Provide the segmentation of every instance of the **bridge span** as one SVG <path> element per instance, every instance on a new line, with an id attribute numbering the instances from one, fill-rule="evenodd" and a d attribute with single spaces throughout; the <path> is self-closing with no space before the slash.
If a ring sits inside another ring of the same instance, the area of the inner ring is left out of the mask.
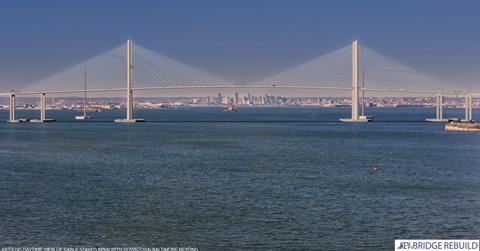
<path id="1" fill-rule="evenodd" d="M 13 90 L 6 93 L 0 93 L 0 96 L 9 96 L 9 118 L 8 122 L 18 122 L 15 113 L 15 97 L 25 95 L 39 95 L 40 99 L 40 114 L 39 119 L 35 122 L 49 122 L 54 120 L 46 118 L 45 99 L 46 95 L 85 93 L 116 92 L 126 92 L 127 101 L 126 106 L 126 118 L 116 119 L 115 122 L 124 123 L 140 122 L 145 120 L 132 117 L 134 108 L 133 97 L 134 91 L 157 90 L 206 89 L 293 89 L 316 90 L 350 91 L 352 101 L 350 118 L 341 118 L 340 121 L 357 123 L 360 122 L 370 122 L 370 117 L 360 115 L 360 93 L 370 92 L 389 93 L 404 93 L 434 95 L 436 96 L 436 117 L 425 120 L 432 122 L 443 122 L 448 121 L 443 118 L 443 100 L 444 96 L 452 95 L 465 97 L 465 121 L 472 121 L 472 97 L 479 97 L 480 93 L 460 91 L 450 91 L 424 90 L 408 88 L 370 88 L 359 85 L 360 79 L 360 47 L 357 40 L 353 41 L 351 48 L 352 61 L 351 66 L 352 74 L 351 87 L 329 86 L 319 86 L 279 84 L 262 83 L 250 84 L 230 84 L 167 86 L 151 86 L 133 87 L 133 75 L 132 71 L 133 67 L 133 44 L 131 40 L 127 40 L 127 67 L 126 71 L 127 79 L 126 87 L 120 88 L 101 88 L 79 89 L 49 90 L 23 91 L 17 91 Z"/>

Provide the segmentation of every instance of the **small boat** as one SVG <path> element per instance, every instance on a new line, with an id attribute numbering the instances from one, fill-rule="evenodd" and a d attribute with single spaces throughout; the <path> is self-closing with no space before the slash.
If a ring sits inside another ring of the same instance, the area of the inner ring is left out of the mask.
<path id="1" fill-rule="evenodd" d="M 236 112 L 237 111 L 234 105 L 230 105 L 224 109 L 224 112 Z"/>
<path id="2" fill-rule="evenodd" d="M 87 110 L 87 79 L 86 81 L 87 75 L 87 70 L 85 69 L 84 87 L 84 92 L 83 109 L 83 115 L 79 115 L 75 116 L 75 120 L 88 120 L 92 118 L 93 117 L 89 116 L 86 114 Z"/>
<path id="3" fill-rule="evenodd" d="M 225 109 L 224 107 L 224 112 L 235 112 L 237 111 L 235 105 L 233 101 L 229 101 L 228 104 L 228 105 Z"/>
<path id="4" fill-rule="evenodd" d="M 79 116 L 75 116 L 75 120 L 86 120 L 91 119 L 91 116 L 85 115 L 77 115 Z"/>
<path id="5" fill-rule="evenodd" d="M 359 116 L 358 120 L 360 121 L 367 122 L 371 122 L 373 118 L 373 116 L 367 115 L 365 115 L 365 90 L 364 92 L 365 84 L 365 78 L 364 80 L 365 73 L 363 68 L 362 70 L 362 88 L 361 107 L 361 113 Z"/>

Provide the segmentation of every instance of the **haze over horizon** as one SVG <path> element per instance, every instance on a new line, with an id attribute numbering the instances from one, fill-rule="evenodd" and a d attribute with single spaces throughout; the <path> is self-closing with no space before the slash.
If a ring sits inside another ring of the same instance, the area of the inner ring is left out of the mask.
<path id="1" fill-rule="evenodd" d="M 477 81 L 480 77 L 477 46 L 480 36 L 478 29 L 480 21 L 475 12 L 480 8 L 479 1 L 404 1 L 397 3 L 371 0 L 367 2 L 343 1 L 258 1 L 254 2 L 194 1 L 162 1 L 158 2 L 140 1 L 133 3 L 125 1 L 89 1 L 75 2 L 53 1 L 19 1 L 4 3 L 0 12 L 0 25 L 3 35 L 0 42 L 3 58 L 0 62 L 0 91 L 24 87 L 124 43 L 128 37 L 149 49 L 211 74 L 232 82 L 242 83 L 258 81 L 347 45 L 355 39 L 381 53 L 423 72 L 448 82 L 460 89 L 479 90 Z"/>

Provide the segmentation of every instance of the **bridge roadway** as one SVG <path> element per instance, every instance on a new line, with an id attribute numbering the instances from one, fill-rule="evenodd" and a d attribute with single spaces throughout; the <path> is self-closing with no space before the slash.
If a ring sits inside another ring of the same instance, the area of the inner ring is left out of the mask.
<path id="1" fill-rule="evenodd" d="M 353 91 L 352 87 L 321 86 L 300 86 L 278 85 L 220 85 L 216 86 L 159 86 L 137 87 L 132 87 L 133 91 L 170 89 L 168 90 L 194 89 L 267 89 L 310 89 L 333 90 Z M 21 95 L 59 94 L 69 94 L 89 92 L 107 92 L 126 91 L 128 88 L 99 88 L 97 89 L 80 89 L 58 90 L 48 90 L 26 91 L 15 91 L 0 93 L 0 96 Z M 365 87 L 365 88 L 360 87 L 359 91 L 371 92 L 394 93 L 403 93 L 426 94 L 434 95 L 438 94 L 443 95 L 463 95 L 480 96 L 480 93 L 467 92 L 463 91 L 449 91 L 429 90 L 407 89 L 372 88 Z"/>

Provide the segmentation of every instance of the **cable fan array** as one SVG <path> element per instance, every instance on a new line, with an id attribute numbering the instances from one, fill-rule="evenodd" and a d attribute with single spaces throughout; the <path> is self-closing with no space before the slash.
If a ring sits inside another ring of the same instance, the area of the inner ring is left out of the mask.
<path id="1" fill-rule="evenodd" d="M 293 67 L 268 78 L 258 81 L 255 85 L 275 86 L 308 87 L 346 87 L 351 86 L 352 72 L 352 65 L 351 46 L 346 46 L 297 66 Z M 399 89 L 448 90 L 448 83 L 437 79 L 397 61 L 372 50 L 367 47 L 362 47 L 360 51 L 360 72 L 361 82 L 365 82 L 365 87 L 370 88 Z"/>
<path id="2" fill-rule="evenodd" d="M 88 85 L 90 89 L 124 88 L 126 81 L 126 45 L 121 45 L 111 50 L 68 68 L 33 84 L 23 89 L 24 91 L 55 90 L 77 90 L 82 88 L 84 79 L 84 70 L 88 69 Z M 192 67 L 135 44 L 133 52 L 133 79 L 135 87 L 204 87 L 235 86 L 235 84 Z M 253 86 L 268 87 L 277 86 L 300 87 L 351 87 L 351 46 L 346 46 L 322 56 L 318 57 L 262 80 L 249 84 L 244 84 L 240 86 Z M 416 70 L 366 47 L 362 47 L 360 51 L 361 69 L 361 77 L 364 81 L 367 88 L 402 89 L 409 89 L 448 90 L 449 84 Z"/>
<path id="3" fill-rule="evenodd" d="M 401 89 L 408 89 L 445 91 L 450 89 L 449 84 L 430 75 L 419 71 L 396 60 L 381 54 L 367 47 L 363 46 L 360 52 L 361 66 L 364 81 L 367 88 Z"/>
<path id="4" fill-rule="evenodd" d="M 122 45 L 85 61 L 77 64 L 35 83 L 23 89 L 23 91 L 54 90 L 77 90 L 83 88 L 84 74 L 86 68 L 88 72 L 87 82 L 90 89 L 124 88 L 126 81 L 126 46 Z M 133 81 L 135 87 L 155 86 L 162 87 L 206 86 L 219 86 L 232 85 L 231 83 L 182 63 L 147 49 L 136 44 L 133 51 Z"/>
<path id="5" fill-rule="evenodd" d="M 319 86 L 351 86 L 351 46 L 347 46 L 329 53 L 325 55 L 311 60 L 307 62 L 291 68 L 267 78 L 256 82 L 255 85 L 263 86 L 271 86 L 276 85 L 283 86 L 302 87 L 306 86 L 310 87 Z"/>

